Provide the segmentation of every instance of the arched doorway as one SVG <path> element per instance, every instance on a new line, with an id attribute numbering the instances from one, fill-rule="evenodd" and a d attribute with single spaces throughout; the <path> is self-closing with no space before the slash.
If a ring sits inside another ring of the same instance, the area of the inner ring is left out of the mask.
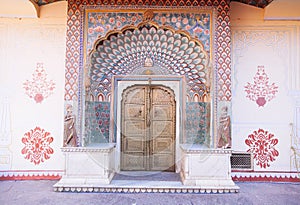
<path id="1" fill-rule="evenodd" d="M 128 88 L 123 92 L 121 110 L 122 114 L 121 118 L 121 171 L 175 171 L 175 141 L 176 132 L 175 128 L 176 124 L 176 105 L 174 91 L 162 85 L 135 85 Z"/>

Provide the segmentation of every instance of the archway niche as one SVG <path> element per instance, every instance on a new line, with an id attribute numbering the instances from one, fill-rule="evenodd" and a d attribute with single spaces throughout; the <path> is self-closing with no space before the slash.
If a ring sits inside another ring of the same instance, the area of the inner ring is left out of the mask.
<path id="1" fill-rule="evenodd" d="M 97 40 L 90 55 L 88 66 L 89 68 L 85 73 L 85 117 L 84 138 L 82 142 L 83 146 L 94 146 L 100 143 L 117 143 L 119 126 L 117 122 L 118 115 L 117 101 L 122 99 L 118 98 L 119 93 L 115 92 L 118 88 L 118 82 L 124 81 L 129 82 L 131 78 L 134 85 L 138 80 L 147 82 L 150 77 L 153 84 L 157 81 L 165 83 L 171 81 L 172 78 L 181 78 L 178 93 L 180 96 L 178 113 L 180 119 L 176 125 L 179 129 L 177 135 L 179 139 L 180 143 L 195 144 L 207 147 L 212 147 L 211 110 L 211 98 L 210 94 L 211 80 L 211 68 L 208 55 L 200 41 L 189 36 L 187 32 L 177 31 L 169 27 L 159 26 L 153 23 L 148 22 L 137 27 L 132 26 L 126 27 L 121 30 L 112 32 L 105 37 Z M 118 81 L 114 82 L 112 80 L 117 76 Z"/>
<path id="2" fill-rule="evenodd" d="M 110 184 L 115 174 L 121 171 L 121 138 L 122 134 L 121 111 L 121 104 L 124 91 L 133 86 L 139 85 L 146 86 L 161 86 L 174 93 L 175 105 L 175 153 L 174 171 L 180 174 L 182 184 L 177 188 L 181 190 L 188 186 L 200 190 L 234 191 L 238 190 L 231 178 L 230 158 L 231 150 L 225 149 L 216 149 L 214 140 L 216 119 L 216 93 L 213 79 L 215 75 L 212 64 L 212 53 L 207 53 L 202 43 L 198 38 L 194 38 L 186 31 L 162 24 L 161 26 L 146 18 L 137 25 L 126 26 L 119 30 L 113 30 L 96 40 L 91 51 L 88 56 L 84 72 L 83 92 L 80 98 L 83 102 L 81 104 L 83 120 L 81 134 L 81 147 L 71 148 L 62 148 L 66 155 L 66 173 L 55 187 L 62 190 L 69 188 L 71 183 L 73 187 L 89 187 L 94 190 L 102 188 L 106 190 L 113 189 Z M 213 45 L 209 48 L 213 51 Z"/>

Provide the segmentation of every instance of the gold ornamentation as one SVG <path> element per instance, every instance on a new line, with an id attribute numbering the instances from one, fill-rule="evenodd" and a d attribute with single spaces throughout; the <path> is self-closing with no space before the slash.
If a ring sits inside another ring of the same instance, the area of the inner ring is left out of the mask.
<path id="1" fill-rule="evenodd" d="M 151 21 L 153 18 L 154 14 L 152 10 L 149 10 L 145 11 L 143 19 L 145 21 Z"/>

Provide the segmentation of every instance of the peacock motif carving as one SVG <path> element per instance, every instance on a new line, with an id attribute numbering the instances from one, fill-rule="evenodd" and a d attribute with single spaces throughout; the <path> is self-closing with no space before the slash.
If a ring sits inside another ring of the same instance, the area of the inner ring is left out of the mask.
<path id="1" fill-rule="evenodd" d="M 138 28 L 124 30 L 123 32 L 118 32 L 110 35 L 105 40 L 99 41 L 91 55 L 91 67 L 90 71 L 91 83 L 91 94 L 95 97 L 101 95 L 108 96 L 111 91 L 111 85 L 104 82 L 110 82 L 113 75 L 142 75 L 145 70 L 145 60 L 150 60 L 153 62 L 151 70 L 157 75 L 185 75 L 187 78 L 187 84 L 189 87 L 191 96 L 196 93 L 202 96 L 207 90 L 206 84 L 209 79 L 208 72 L 209 57 L 202 44 L 198 41 L 189 37 L 188 35 L 164 28 L 158 28 L 153 25 L 145 25 Z"/>

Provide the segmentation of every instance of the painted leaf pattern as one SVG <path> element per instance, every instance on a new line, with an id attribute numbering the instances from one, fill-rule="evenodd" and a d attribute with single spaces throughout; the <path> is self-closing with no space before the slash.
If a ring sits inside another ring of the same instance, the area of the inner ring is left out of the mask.
<path id="1" fill-rule="evenodd" d="M 269 82 L 269 78 L 266 73 L 264 67 L 265 66 L 258 66 L 258 69 L 256 74 L 254 77 L 254 83 L 252 84 L 248 82 L 246 86 L 245 87 L 246 97 L 252 101 L 255 101 L 258 105 L 259 106 L 264 106 L 267 101 L 270 101 L 275 98 L 275 95 L 278 91 L 278 86 L 275 85 L 275 83 L 270 84 Z"/>
<path id="2" fill-rule="evenodd" d="M 28 80 L 25 80 L 27 81 L 23 83 L 25 91 L 25 92 L 29 97 L 34 99 L 36 103 L 41 103 L 42 101 L 53 93 L 55 87 L 55 83 L 51 80 L 48 81 L 47 79 L 47 75 L 42 63 L 37 63 L 37 66 L 32 76 L 32 81 Z"/>
<path id="3" fill-rule="evenodd" d="M 43 129 L 39 127 L 34 128 L 36 129 L 31 129 L 29 132 L 25 133 L 23 138 L 22 139 L 22 143 L 25 145 L 21 152 L 24 156 L 25 154 L 25 158 L 36 165 L 37 165 L 46 160 L 50 159 L 50 155 L 54 153 L 54 151 L 50 146 L 54 139 L 49 132 L 47 132 Z"/>
<path id="4" fill-rule="evenodd" d="M 274 138 L 274 134 L 269 133 L 269 132 L 262 129 L 258 129 L 258 130 L 253 132 L 253 134 L 250 134 L 246 140 L 245 139 L 245 144 L 249 146 L 249 148 L 246 152 L 251 152 L 253 155 L 253 157 L 256 161 L 256 165 L 260 166 L 261 168 L 265 168 L 270 167 L 270 162 L 272 162 L 279 156 L 279 152 L 275 149 L 275 145 L 279 144 L 278 143 L 278 139 Z"/>

